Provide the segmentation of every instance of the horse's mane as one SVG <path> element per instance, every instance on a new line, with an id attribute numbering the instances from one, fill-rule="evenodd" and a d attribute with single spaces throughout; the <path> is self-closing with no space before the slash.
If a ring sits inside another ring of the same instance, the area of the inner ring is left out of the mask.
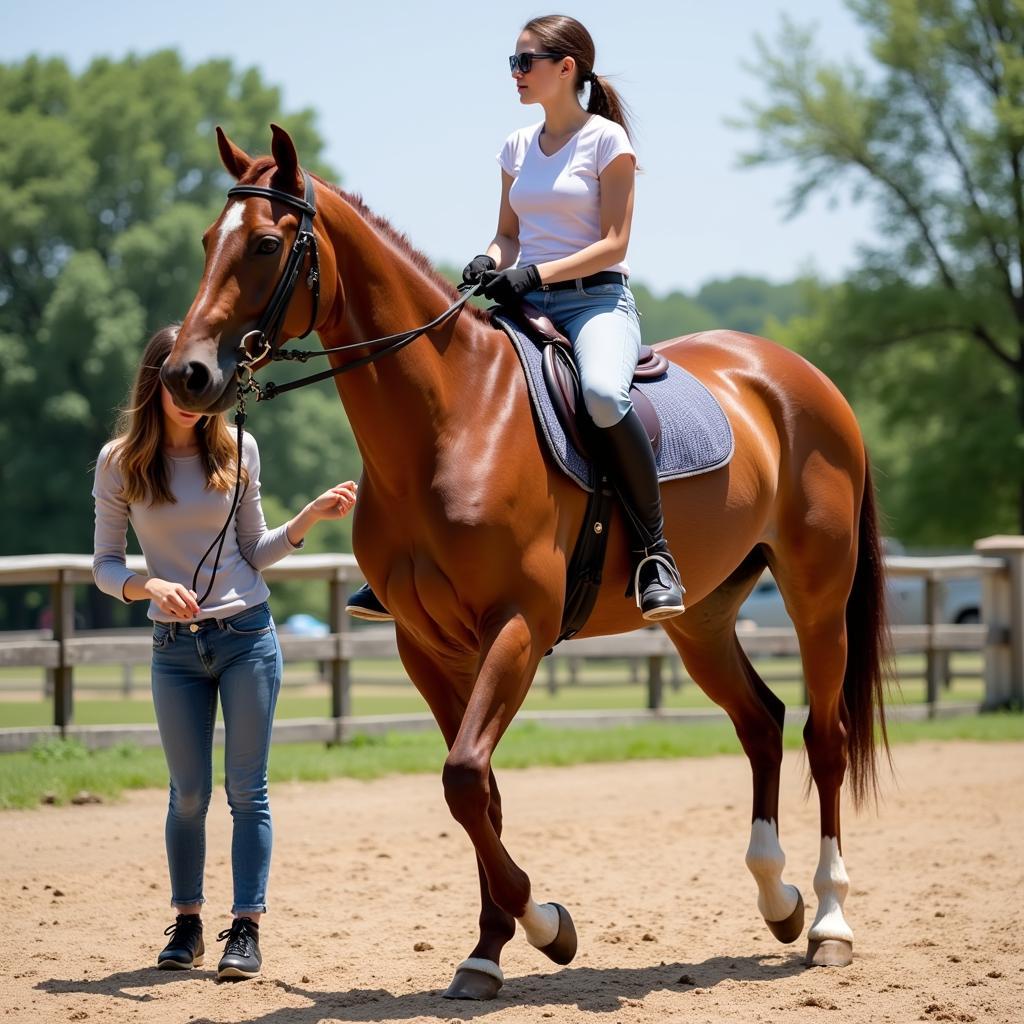
<path id="1" fill-rule="evenodd" d="M 421 252 L 414 247 L 406 235 L 398 230 L 385 218 L 369 208 L 360 195 L 350 193 L 316 175 L 311 175 L 316 181 L 342 198 L 361 218 L 405 255 L 414 266 L 443 291 L 453 303 L 460 297 L 457 289 L 442 275 L 436 270 L 430 260 Z M 277 166 L 273 158 L 263 157 L 254 161 L 243 180 L 247 183 L 255 181 L 267 171 Z M 478 319 L 488 321 L 487 313 L 471 303 L 467 303 L 465 309 Z"/>

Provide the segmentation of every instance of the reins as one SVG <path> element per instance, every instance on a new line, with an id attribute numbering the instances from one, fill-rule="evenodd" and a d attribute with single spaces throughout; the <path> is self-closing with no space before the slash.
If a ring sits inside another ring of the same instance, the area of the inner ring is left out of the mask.
<path id="1" fill-rule="evenodd" d="M 236 185 L 228 190 L 228 197 L 260 197 L 289 206 L 301 214 L 298 230 L 281 277 L 255 329 L 245 334 L 238 345 L 236 424 L 236 481 L 230 509 L 225 523 L 197 565 L 190 588 L 195 592 L 200 571 L 215 546 L 216 552 L 209 584 L 197 603 L 201 606 L 212 590 L 219 567 L 219 560 L 229 527 L 238 507 L 241 491 L 242 449 L 246 396 L 255 393 L 257 401 L 267 401 L 287 392 L 364 366 L 399 350 L 457 314 L 476 292 L 479 285 L 458 285 L 460 297 L 439 315 L 425 325 L 387 336 L 318 350 L 283 351 L 278 342 L 284 319 L 308 252 L 310 263 L 305 285 L 311 292 L 311 311 L 309 325 L 300 338 L 305 338 L 315 327 L 319 312 L 320 285 L 318 248 L 312 225 L 317 212 L 313 182 L 308 172 L 303 171 L 304 199 L 273 188 L 253 185 Z M 271 361 L 297 361 L 303 363 L 316 356 L 326 356 L 374 346 L 382 346 L 362 357 L 282 385 L 269 381 L 263 384 L 255 380 L 253 364 L 268 356 Z M 250 352 L 247 341 L 255 336 L 254 350 Z"/>

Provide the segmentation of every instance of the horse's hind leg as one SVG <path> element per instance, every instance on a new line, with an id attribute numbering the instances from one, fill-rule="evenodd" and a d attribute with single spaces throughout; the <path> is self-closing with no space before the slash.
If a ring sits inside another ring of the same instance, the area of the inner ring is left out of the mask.
<path id="1" fill-rule="evenodd" d="M 778 809 L 784 706 L 759 677 L 742 649 L 734 632 L 737 611 L 763 569 L 764 561 L 760 552 L 754 552 L 726 581 L 683 616 L 661 623 L 679 652 L 690 675 L 710 697 L 728 713 L 751 765 L 753 777 L 753 799 L 751 837 L 745 860 L 758 885 L 758 907 L 772 933 L 783 943 L 794 942 L 802 932 L 804 915 L 803 901 L 798 889 L 781 881 L 785 858 L 778 837 Z"/>
<path id="2" fill-rule="evenodd" d="M 839 486 L 832 489 L 832 523 L 850 522 L 850 529 L 803 530 L 797 543 L 787 550 L 784 536 L 773 552 L 773 570 L 798 636 L 809 705 L 804 735 L 810 769 L 819 796 L 821 833 L 818 865 L 814 877 L 814 888 L 819 900 L 816 916 L 808 932 L 808 965 L 845 966 L 852 961 L 853 932 L 844 916 L 843 906 L 850 885 L 841 853 L 840 793 L 847 766 L 847 725 L 843 691 L 847 659 L 846 608 L 854 578 L 857 541 L 854 532 L 854 496 Z"/>

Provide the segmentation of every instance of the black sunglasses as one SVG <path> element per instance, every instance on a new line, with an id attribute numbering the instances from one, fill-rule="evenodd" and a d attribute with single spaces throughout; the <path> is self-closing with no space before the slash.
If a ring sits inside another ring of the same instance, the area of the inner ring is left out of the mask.
<path id="1" fill-rule="evenodd" d="M 517 70 L 524 74 L 529 73 L 535 59 L 549 59 L 558 60 L 563 58 L 564 54 L 548 53 L 523 52 L 509 56 L 510 71 L 514 73 Z"/>

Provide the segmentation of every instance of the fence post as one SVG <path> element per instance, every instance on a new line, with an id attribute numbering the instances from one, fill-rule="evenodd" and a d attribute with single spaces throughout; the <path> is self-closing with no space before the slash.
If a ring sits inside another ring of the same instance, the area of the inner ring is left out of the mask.
<path id="1" fill-rule="evenodd" d="M 547 691 L 550 696 L 556 696 L 558 691 L 557 668 L 556 658 L 549 656 L 545 660 L 545 667 L 547 682 Z"/>
<path id="2" fill-rule="evenodd" d="M 66 580 L 64 571 L 59 569 L 57 581 L 51 585 L 51 602 L 54 639 L 59 643 L 59 663 L 54 672 L 54 723 L 63 737 L 73 720 L 73 667 L 68 663 L 66 642 L 74 633 L 74 586 Z"/>
<path id="3" fill-rule="evenodd" d="M 934 647 L 934 626 L 942 619 L 941 600 L 941 583 L 930 575 L 925 576 L 924 603 L 925 623 L 929 629 L 925 676 L 926 686 L 926 701 L 928 708 L 928 717 L 933 719 L 936 715 L 940 688 L 944 673 L 944 665 L 942 654 Z"/>
<path id="4" fill-rule="evenodd" d="M 351 714 L 351 664 L 345 646 L 346 635 L 349 630 L 348 616 L 345 612 L 345 605 L 350 592 L 348 581 L 339 578 L 336 571 L 329 581 L 329 625 L 331 633 L 338 636 L 338 646 L 333 657 L 330 661 L 331 715 L 335 722 L 335 743 L 341 743 L 343 739 L 341 719 L 347 719 Z"/>
<path id="5" fill-rule="evenodd" d="M 648 670 L 648 698 L 647 707 L 651 710 L 660 710 L 662 706 L 663 688 L 662 670 L 664 657 L 660 655 L 654 655 L 647 658 Z"/>
<path id="6" fill-rule="evenodd" d="M 1024 536 L 993 536 L 976 541 L 975 548 L 980 554 L 1003 558 L 1007 565 L 1006 573 L 987 572 L 983 577 L 982 618 L 990 633 L 985 650 L 985 694 L 982 710 L 1024 706 Z M 1009 646 L 1004 645 L 1002 636 L 1008 632 Z"/>

